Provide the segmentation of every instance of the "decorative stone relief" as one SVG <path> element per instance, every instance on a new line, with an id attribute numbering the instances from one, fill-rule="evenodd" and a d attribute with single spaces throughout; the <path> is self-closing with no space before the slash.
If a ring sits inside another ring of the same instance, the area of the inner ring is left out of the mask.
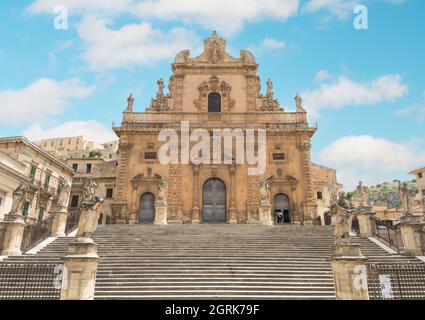
<path id="1" fill-rule="evenodd" d="M 230 94 L 231 88 L 225 81 L 220 81 L 216 75 L 212 75 L 209 80 L 202 83 L 198 88 L 199 94 L 199 98 L 194 101 L 195 107 L 200 111 L 208 111 L 208 95 L 213 92 L 217 92 L 221 94 L 222 102 L 222 111 L 229 111 L 233 108 L 235 104 L 234 100 L 230 98 Z"/>

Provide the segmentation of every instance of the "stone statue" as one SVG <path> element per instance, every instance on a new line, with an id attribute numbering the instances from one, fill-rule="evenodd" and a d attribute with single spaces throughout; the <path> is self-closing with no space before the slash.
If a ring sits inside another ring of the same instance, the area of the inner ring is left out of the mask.
<path id="1" fill-rule="evenodd" d="M 67 179 L 61 179 L 59 183 L 59 198 L 57 202 L 58 206 L 62 208 L 63 207 L 67 208 L 71 189 L 71 182 Z"/>
<path id="2" fill-rule="evenodd" d="M 128 104 L 127 105 L 127 110 L 132 111 L 133 109 L 134 101 L 134 99 L 131 93 L 127 100 Z"/>
<path id="3" fill-rule="evenodd" d="M 79 224 L 79 228 L 77 233 L 77 237 L 90 238 L 97 228 L 100 212 L 100 208 L 103 203 L 103 198 L 95 194 L 95 191 L 98 187 L 97 183 L 92 180 L 89 180 L 85 182 L 83 189 L 83 200 L 80 206 L 81 210 Z"/>
<path id="4" fill-rule="evenodd" d="M 158 81 L 157 82 L 158 86 L 157 99 L 164 97 L 164 91 L 163 93 L 164 87 L 164 82 L 162 78 Z"/>
<path id="5" fill-rule="evenodd" d="M 11 212 L 13 214 L 21 214 L 22 212 L 23 206 L 26 200 L 27 190 L 28 190 L 28 186 L 25 182 L 21 182 L 19 186 L 13 192 L 13 198 Z"/>
<path id="6" fill-rule="evenodd" d="M 407 183 L 403 183 L 399 182 L 399 187 L 400 197 L 404 213 L 405 212 L 409 212 L 411 208 L 411 204 L 409 192 Z"/>
<path id="7" fill-rule="evenodd" d="M 267 91 L 266 96 L 268 97 L 272 97 L 273 95 L 273 83 L 271 79 L 268 79 L 267 84 L 266 82 L 267 86 Z"/>
<path id="8" fill-rule="evenodd" d="M 298 112 L 305 112 L 304 108 L 303 107 L 303 102 L 302 98 L 298 95 L 298 92 L 295 98 L 296 110 Z"/>
<path id="9" fill-rule="evenodd" d="M 212 53 L 211 60 L 213 63 L 217 63 L 219 61 L 219 57 L 218 50 L 216 46 L 214 46 L 212 50 Z"/>
<path id="10" fill-rule="evenodd" d="M 335 216 L 335 236 L 337 240 L 344 239 L 349 239 L 349 232 L 351 231 L 352 221 L 354 215 L 353 213 L 354 209 L 351 203 L 347 198 L 344 192 L 340 192 L 340 197 L 337 203 L 334 202 L 331 206 L 330 210 L 331 214 Z"/>
<path id="11" fill-rule="evenodd" d="M 161 179 L 159 183 L 159 200 L 165 201 L 167 196 L 168 184 L 166 180 L 162 179 Z"/>
<path id="12" fill-rule="evenodd" d="M 261 201 L 265 201 L 269 202 L 270 199 L 269 195 L 270 187 L 270 183 L 267 179 L 263 181 L 259 184 L 260 197 Z"/>
<path id="13" fill-rule="evenodd" d="M 361 181 L 359 181 L 359 184 L 356 189 L 356 192 L 360 207 L 367 207 L 369 203 L 368 194 L 367 196 L 366 188 L 363 186 Z"/>

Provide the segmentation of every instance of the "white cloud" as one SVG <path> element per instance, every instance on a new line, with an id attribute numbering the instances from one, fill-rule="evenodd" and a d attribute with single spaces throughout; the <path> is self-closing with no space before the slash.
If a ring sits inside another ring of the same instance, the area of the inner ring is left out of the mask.
<path id="1" fill-rule="evenodd" d="M 109 142 L 107 141 L 117 140 L 117 137 L 111 128 L 107 127 L 103 124 L 95 120 L 90 120 L 88 121 L 71 121 L 62 123 L 56 126 L 44 128 L 36 124 L 32 126 L 23 132 L 23 135 L 34 141 L 38 141 L 44 139 L 63 137 L 77 136 L 82 135 L 92 139 L 99 143 Z"/>
<path id="2" fill-rule="evenodd" d="M 151 65 L 163 60 L 169 60 L 179 51 L 196 47 L 200 44 L 199 38 L 195 33 L 183 28 L 173 28 L 167 33 L 153 28 L 149 23 L 129 24 L 124 26 L 119 29 L 112 29 L 108 27 L 109 21 L 88 16 L 77 27 L 78 32 L 85 45 L 86 49 L 83 55 L 86 60 L 92 69 L 99 70 L 103 70 L 122 67 L 128 67 L 132 65 Z"/>
<path id="3" fill-rule="evenodd" d="M 61 114 L 69 105 L 69 99 L 76 98 L 83 98 L 89 96 L 94 89 L 84 84 L 77 78 L 73 78 L 58 82 L 54 80 L 46 78 L 40 78 L 25 88 L 19 89 L 12 89 L 0 90 L 0 123 L 14 124 L 31 123 L 42 121 L 47 117 Z"/>
<path id="4" fill-rule="evenodd" d="M 401 76 L 396 74 L 388 74 L 364 83 L 353 81 L 341 75 L 336 82 L 328 84 L 322 83 L 319 89 L 303 91 L 302 95 L 307 109 L 312 117 L 317 117 L 320 109 L 327 108 L 340 108 L 348 106 L 361 105 L 375 105 L 387 101 L 393 101 L 394 99 L 403 97 L 408 93 L 408 89 L 407 85 L 403 84 Z"/>
<path id="5" fill-rule="evenodd" d="M 302 10 L 307 13 L 313 13 L 324 10 L 328 12 L 332 16 L 334 16 L 340 19 L 344 19 L 348 17 L 353 14 L 353 10 L 355 6 L 362 2 L 359 0 L 309 0 L 302 8 Z"/>
<path id="6" fill-rule="evenodd" d="M 268 38 L 264 39 L 262 46 L 266 48 L 275 49 L 281 49 L 285 48 L 286 44 L 286 42 L 284 41 L 280 41 L 273 38 Z"/>
<path id="7" fill-rule="evenodd" d="M 359 136 L 348 136 L 338 139 L 320 152 L 318 158 L 321 163 L 333 167 L 337 169 L 339 178 L 347 190 L 353 189 L 358 181 L 363 181 L 367 185 L 373 185 L 398 178 L 404 176 L 414 168 L 421 166 L 425 163 L 425 151 L 417 142 L 397 143 L 388 140 L 367 135 Z"/>
<path id="8" fill-rule="evenodd" d="M 102 14 L 109 13 L 117 13 L 125 11 L 130 9 L 131 0 L 63 0 L 59 1 L 55 0 L 36 0 L 30 5 L 26 8 L 26 12 L 30 14 L 54 14 L 54 8 L 57 6 L 65 6 L 68 10 L 70 15 L 71 14 L 102 13 Z"/>
<path id="9" fill-rule="evenodd" d="M 329 80 L 333 79 L 333 76 L 326 70 L 321 70 L 317 72 L 315 76 L 315 81 L 319 83 L 328 81 Z"/>
<path id="10" fill-rule="evenodd" d="M 397 116 L 405 116 L 414 115 L 417 121 L 421 122 L 425 120 L 425 91 L 422 95 L 422 100 L 404 108 L 397 109 L 394 113 Z"/>
<path id="11" fill-rule="evenodd" d="M 188 25 L 197 24 L 209 29 L 215 29 L 227 35 L 240 31 L 245 24 L 255 21 L 267 18 L 279 21 L 283 21 L 292 16 L 296 15 L 299 7 L 299 0 L 217 0 L 213 1 L 197 0 L 184 1 L 170 0 L 88 0 L 62 0 L 60 4 L 67 7 L 71 14 L 100 14 L 107 15 L 125 13 L 145 19 L 155 19 L 165 21 L 178 21 Z M 54 7 L 60 3 L 56 0 L 37 0 L 27 7 L 27 12 L 31 14 L 52 14 Z"/>

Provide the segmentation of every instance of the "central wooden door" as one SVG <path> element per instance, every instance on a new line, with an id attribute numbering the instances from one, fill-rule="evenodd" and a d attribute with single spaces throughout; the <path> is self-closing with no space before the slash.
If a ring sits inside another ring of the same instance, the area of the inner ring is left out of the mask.
<path id="1" fill-rule="evenodd" d="M 146 193 L 142 195 L 140 203 L 139 218 L 139 223 L 151 223 L 154 221 L 155 201 L 155 196 L 151 193 Z"/>
<path id="2" fill-rule="evenodd" d="M 222 222 L 226 222 L 226 187 L 223 181 L 217 178 L 213 178 L 205 182 L 203 189 L 203 198 L 202 196 L 203 205 L 202 210 L 203 222 L 217 223 Z"/>

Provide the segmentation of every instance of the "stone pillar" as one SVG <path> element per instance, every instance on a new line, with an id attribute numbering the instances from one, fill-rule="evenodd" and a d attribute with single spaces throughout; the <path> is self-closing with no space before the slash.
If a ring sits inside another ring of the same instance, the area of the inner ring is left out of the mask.
<path id="1" fill-rule="evenodd" d="M 0 254 L 2 256 L 17 256 L 22 254 L 21 249 L 21 245 L 22 241 L 23 233 L 25 226 L 24 217 L 19 214 L 10 214 L 5 215 L 4 220 L 1 224 L 6 225 L 6 229 L 4 237 L 3 248 L 2 252 Z"/>
<path id="2" fill-rule="evenodd" d="M 360 251 L 360 245 L 350 243 L 350 240 L 337 240 L 335 244 L 335 251 L 331 261 L 334 279 L 336 295 L 337 300 L 368 300 L 367 277 L 367 271 L 365 263 L 367 259 L 363 257 Z"/>
<path id="3" fill-rule="evenodd" d="M 69 245 L 69 250 L 68 255 L 62 258 L 65 267 L 63 277 L 60 299 L 63 300 L 93 300 L 94 296 L 97 269 L 100 259 L 97 253 L 97 245 L 89 238 L 77 238 L 77 240 Z"/>
<path id="4" fill-rule="evenodd" d="M 235 201 L 236 195 L 236 182 L 235 177 L 236 169 L 235 165 L 231 165 L 230 170 L 229 169 L 231 179 L 230 184 L 231 184 L 230 189 L 231 190 L 230 199 L 229 218 L 228 223 L 231 224 L 237 224 L 236 209 L 236 199 Z"/>
<path id="5" fill-rule="evenodd" d="M 193 201 L 192 214 L 191 223 L 194 224 L 199 224 L 200 222 L 200 218 L 199 197 L 199 166 L 194 166 L 193 169 L 194 178 L 193 191 Z"/>
<path id="6" fill-rule="evenodd" d="M 360 234 L 358 235 L 362 238 L 365 238 L 372 237 L 376 231 L 375 228 L 375 222 L 374 218 L 375 214 L 371 210 L 371 208 L 366 208 L 361 210 L 357 213 L 357 217 L 359 224 Z"/>
<path id="7" fill-rule="evenodd" d="M 166 199 L 159 199 L 156 201 L 155 208 L 155 219 L 154 224 L 157 225 L 167 225 L 167 220 L 168 206 L 165 200 Z"/>
<path id="8" fill-rule="evenodd" d="M 422 216 L 415 216 L 407 212 L 400 220 L 400 228 L 403 242 L 404 250 L 404 254 L 409 255 L 416 256 L 420 256 L 424 255 L 424 233 L 423 229 L 425 224 Z"/>
<path id="9" fill-rule="evenodd" d="M 273 225 L 272 217 L 271 212 L 271 206 L 269 202 L 269 201 L 262 200 L 260 201 L 259 212 L 260 224 L 265 225 Z"/>
<path id="10" fill-rule="evenodd" d="M 61 211 L 57 212 L 50 212 L 53 216 L 51 234 L 51 236 L 56 237 L 65 237 L 66 235 L 65 231 L 68 215 L 69 214 L 65 211 Z"/>

